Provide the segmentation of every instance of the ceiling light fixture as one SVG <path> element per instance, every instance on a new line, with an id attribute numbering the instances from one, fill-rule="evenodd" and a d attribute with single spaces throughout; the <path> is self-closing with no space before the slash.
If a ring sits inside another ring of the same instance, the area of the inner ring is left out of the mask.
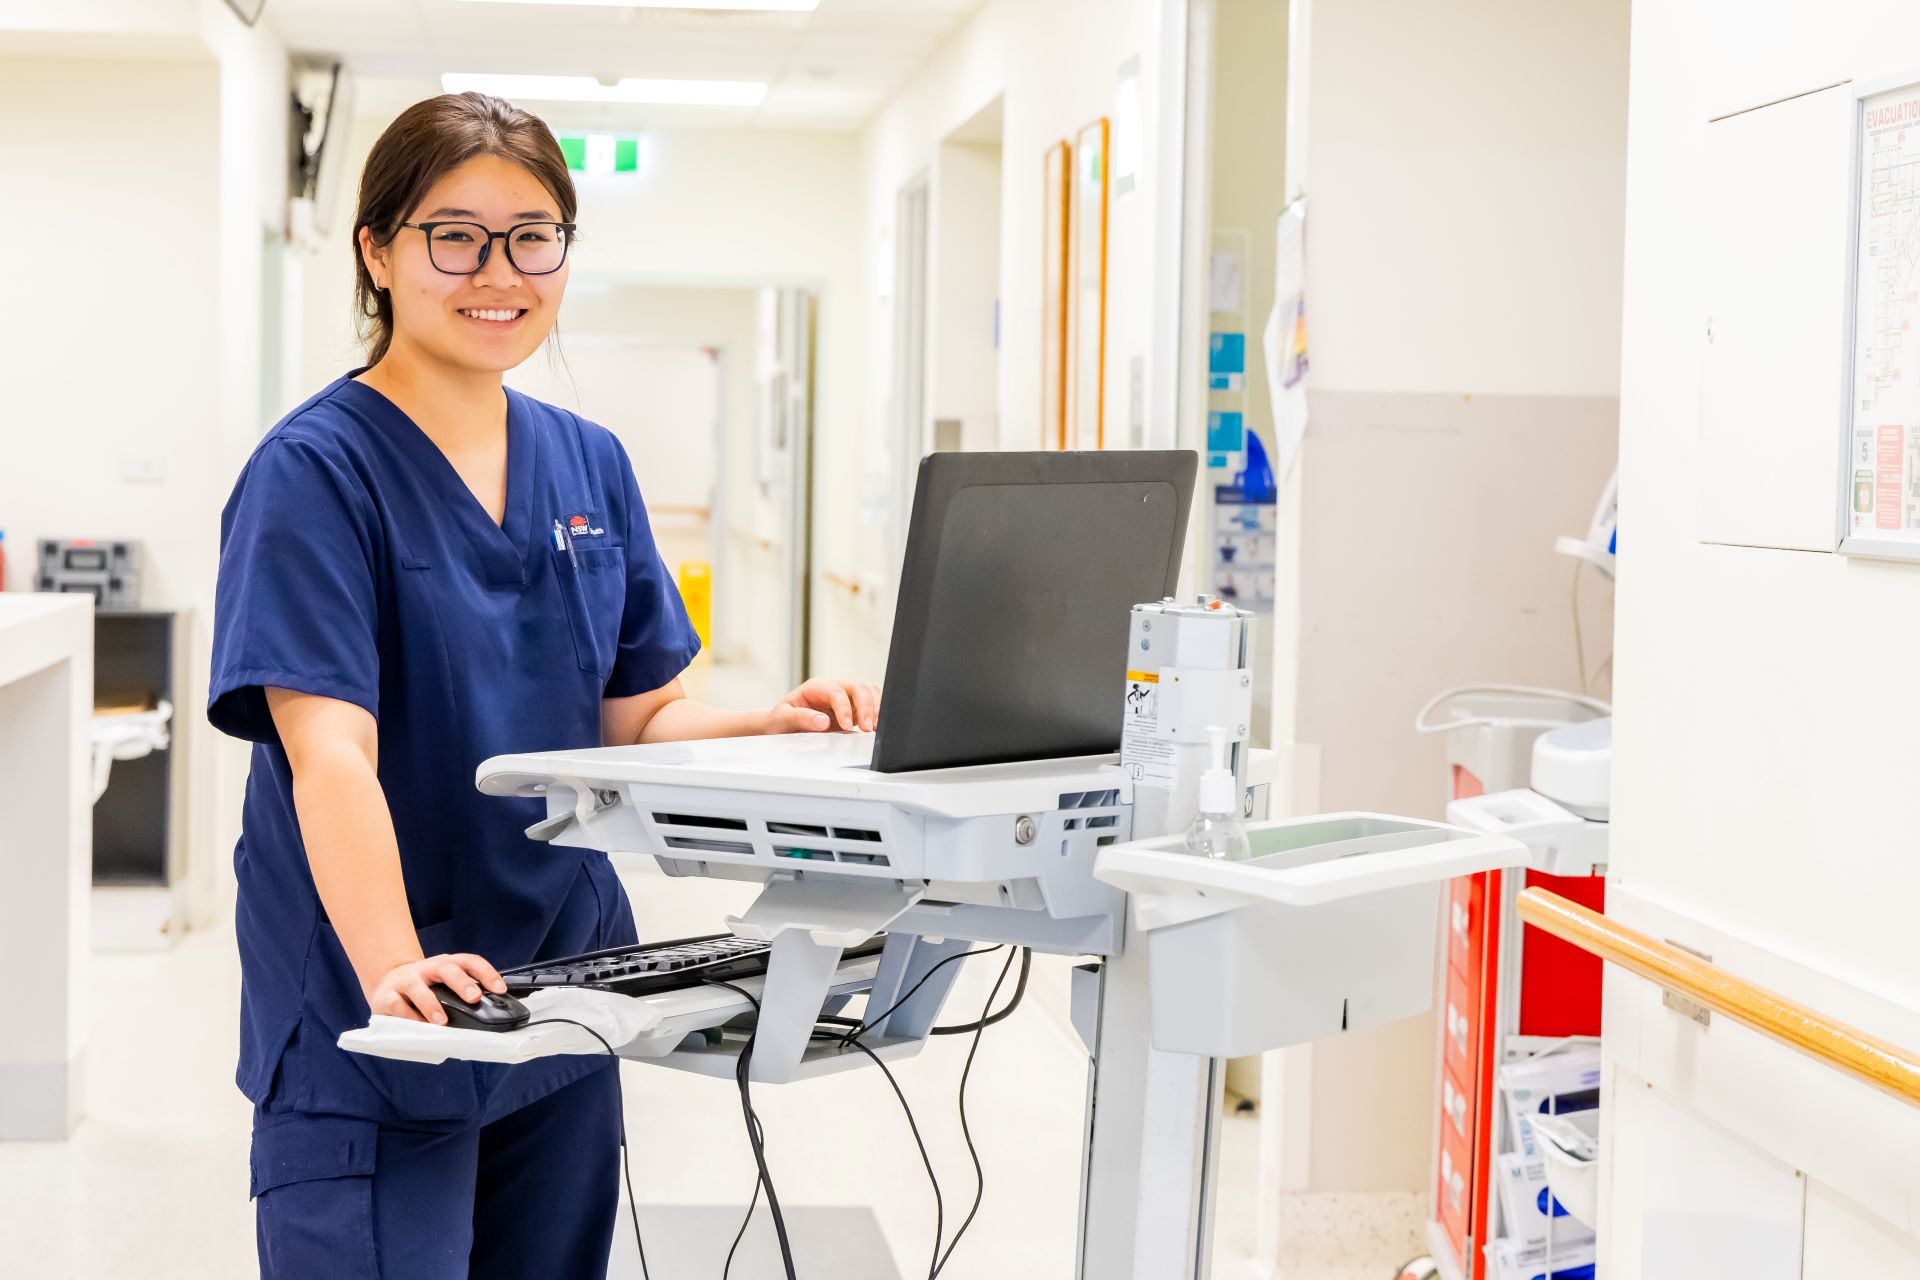
<path id="1" fill-rule="evenodd" d="M 472 91 L 515 100 L 659 105 L 756 106 L 764 100 L 768 86 L 765 82 L 626 78 L 610 85 L 587 76 L 462 73 L 447 73 L 442 76 L 443 90 L 451 94 Z"/>
<path id="2" fill-rule="evenodd" d="M 810 12 L 818 8 L 819 0 L 488 0 L 494 3 L 512 3 L 636 8 L 782 12 Z"/>

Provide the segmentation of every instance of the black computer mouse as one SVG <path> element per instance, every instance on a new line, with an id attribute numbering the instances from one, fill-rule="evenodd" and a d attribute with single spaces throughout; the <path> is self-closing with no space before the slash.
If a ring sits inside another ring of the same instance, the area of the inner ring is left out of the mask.
<path id="1" fill-rule="evenodd" d="M 449 1027 L 489 1031 L 509 1031 L 524 1025 L 530 1019 L 530 1012 L 522 1002 L 512 996 L 483 991 L 478 1003 L 467 1003 L 445 984 L 433 984 L 430 989 L 439 1001 L 447 1016 Z"/>

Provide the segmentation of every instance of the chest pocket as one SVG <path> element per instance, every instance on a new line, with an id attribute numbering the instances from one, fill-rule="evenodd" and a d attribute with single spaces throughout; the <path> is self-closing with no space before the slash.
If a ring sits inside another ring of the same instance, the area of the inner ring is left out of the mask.
<path id="1" fill-rule="evenodd" d="M 574 547 L 572 553 L 552 551 L 556 575 L 575 646 L 579 667 L 605 679 L 610 675 L 615 658 L 626 593 L 626 563 L 623 548 L 613 546 Z"/>

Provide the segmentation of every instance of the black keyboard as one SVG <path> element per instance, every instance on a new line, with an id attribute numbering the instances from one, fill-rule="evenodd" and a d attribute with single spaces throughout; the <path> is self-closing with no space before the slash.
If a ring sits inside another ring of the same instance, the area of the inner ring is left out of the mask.
<path id="1" fill-rule="evenodd" d="M 766 974 L 771 944 L 727 934 L 718 934 L 686 939 L 616 948 L 549 960 L 501 972 L 510 993 L 516 997 L 555 987 L 587 988 L 637 996 L 703 985 L 710 980 L 736 981 Z M 880 953 L 885 935 L 879 935 L 845 952 L 842 959 L 855 959 Z"/>

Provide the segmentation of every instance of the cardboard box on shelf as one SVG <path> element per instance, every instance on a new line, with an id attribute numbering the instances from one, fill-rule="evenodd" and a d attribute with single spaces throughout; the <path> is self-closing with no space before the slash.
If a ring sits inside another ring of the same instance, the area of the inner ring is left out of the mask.
<path id="1" fill-rule="evenodd" d="M 1572 1234 L 1557 1231 L 1551 1243 L 1528 1244 L 1514 1239 L 1497 1240 L 1489 1247 L 1489 1254 L 1495 1270 L 1491 1280 L 1594 1280 L 1597 1251 L 1596 1239 L 1589 1231 Z"/>
<path id="2" fill-rule="evenodd" d="M 1538 1157 L 1538 1147 L 1526 1118 L 1533 1113 L 1585 1111 L 1597 1106 L 1600 1075 L 1600 1054 L 1598 1045 L 1581 1045 L 1562 1051 L 1513 1062 L 1500 1068 L 1498 1079 L 1508 1110 L 1516 1150 L 1529 1158 Z"/>

